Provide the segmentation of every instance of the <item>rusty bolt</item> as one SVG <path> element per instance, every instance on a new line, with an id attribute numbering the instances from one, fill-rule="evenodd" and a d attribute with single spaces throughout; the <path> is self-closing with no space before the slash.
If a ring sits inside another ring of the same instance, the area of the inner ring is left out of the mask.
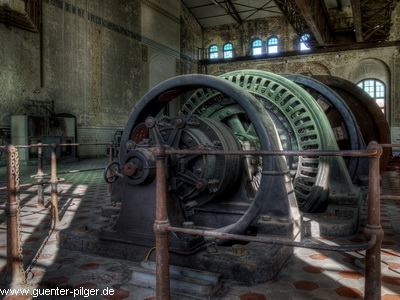
<path id="1" fill-rule="evenodd" d="M 180 118 L 177 118 L 175 121 L 175 125 L 178 127 L 180 127 L 184 125 L 184 121 Z"/>
<path id="2" fill-rule="evenodd" d="M 79 232 L 85 232 L 89 230 L 87 229 L 89 229 L 87 225 L 82 225 L 84 226 L 79 226 L 75 229 Z"/>
<path id="3" fill-rule="evenodd" d="M 127 140 L 126 147 L 128 151 L 131 151 L 135 149 L 135 142 L 131 140 L 129 140 L 128 142 Z"/>
<path id="4" fill-rule="evenodd" d="M 261 218 L 262 221 L 268 221 L 272 220 L 272 217 L 268 215 L 262 215 Z"/>
<path id="5" fill-rule="evenodd" d="M 243 255 L 245 252 L 246 251 L 243 245 L 239 244 L 234 244 L 232 247 L 232 252 L 237 255 Z"/>
<path id="6" fill-rule="evenodd" d="M 132 176 L 136 174 L 137 172 L 138 166 L 131 162 L 127 162 L 129 163 L 125 164 L 124 169 L 125 174 L 129 175 L 127 176 Z"/>
<path id="7" fill-rule="evenodd" d="M 288 223 L 291 221 L 289 219 L 285 218 L 282 218 L 278 219 L 279 222 L 284 223 Z"/>
<path id="8" fill-rule="evenodd" d="M 200 181 L 196 182 L 196 186 L 195 184 L 196 189 L 200 190 L 204 190 L 206 187 L 206 183 L 202 181 Z"/>
<path id="9" fill-rule="evenodd" d="M 146 127 L 150 128 L 154 127 L 154 126 L 156 122 L 154 118 L 150 117 L 146 119 L 145 123 Z"/>

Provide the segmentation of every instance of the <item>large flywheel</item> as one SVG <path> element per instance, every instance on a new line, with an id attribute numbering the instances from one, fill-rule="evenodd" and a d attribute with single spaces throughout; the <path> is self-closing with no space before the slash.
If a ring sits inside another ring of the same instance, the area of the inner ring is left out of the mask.
<path id="1" fill-rule="evenodd" d="M 150 246 L 155 242 L 151 226 L 155 216 L 154 158 L 151 153 L 158 144 L 171 149 L 200 149 L 231 150 L 252 149 L 275 150 L 282 149 L 273 121 L 258 100 L 238 86 L 224 79 L 206 75 L 185 75 L 173 78 L 160 84 L 148 92 L 140 101 L 133 111 L 126 125 L 121 142 L 119 159 L 121 172 L 125 180 L 119 183 L 122 187 L 113 189 L 113 199 L 122 198 L 121 212 L 118 219 L 112 228 L 103 231 L 103 239 L 122 241 Z M 271 215 L 286 219 L 292 226 L 285 225 L 285 229 L 280 234 L 294 236 L 293 229 L 298 227 L 300 217 L 285 158 L 281 156 L 267 156 L 261 157 L 230 155 L 225 156 L 209 155 L 170 155 L 167 162 L 167 174 L 169 217 L 171 223 L 180 226 L 192 221 L 197 227 L 210 228 L 220 231 L 242 234 L 253 228 L 253 234 L 269 231 L 259 221 L 260 215 Z M 193 113 L 171 117 L 163 116 L 161 113 L 166 103 L 178 99 L 189 104 L 191 96 L 202 91 L 209 91 L 213 94 L 218 93 L 219 97 L 214 100 L 222 106 L 228 102 L 233 111 L 230 120 L 226 123 L 217 118 Z M 199 246 L 199 239 L 176 235 L 171 237 L 171 248 L 179 252 L 191 252 Z"/>
<path id="2" fill-rule="evenodd" d="M 113 183 L 112 202 L 121 202 L 119 215 L 110 227 L 102 229 L 101 238 L 134 247 L 148 249 L 156 244 L 153 227 L 156 216 L 157 185 L 155 181 L 157 160 L 154 155 L 160 144 L 169 150 L 165 160 L 165 187 L 167 202 L 168 220 L 171 226 L 261 237 L 277 236 L 300 241 L 304 234 L 313 234 L 313 224 L 306 221 L 312 211 L 313 220 L 320 220 L 318 230 L 323 235 L 343 235 L 356 229 L 360 191 L 352 182 L 342 157 L 310 154 L 296 157 L 277 154 L 275 150 L 339 150 L 338 145 L 326 115 L 314 98 L 298 85 L 279 75 L 253 70 L 226 73 L 220 77 L 205 75 L 187 75 L 175 77 L 161 83 L 144 95 L 132 112 L 124 129 L 119 152 L 119 164 L 110 164 L 105 173 L 106 180 Z M 267 245 L 256 242 L 247 242 L 243 239 L 233 242 L 224 239 L 228 235 L 223 235 L 218 239 L 195 234 L 169 232 L 168 239 L 171 263 L 182 266 L 196 267 L 202 270 L 222 272 L 226 278 L 254 283 L 272 279 L 293 252 L 293 248 L 272 243 Z M 324 212 L 325 208 L 344 220 L 345 226 L 340 226 Z M 164 115 L 167 106 L 180 107 L 174 115 Z M 247 150 L 264 150 L 275 152 L 261 155 Z M 235 154 L 221 155 L 225 151 L 233 150 Z M 234 249 L 244 249 L 239 256 Z M 201 152 L 178 150 L 202 150 Z M 301 215 L 299 206 L 305 213 Z"/>
<path id="3" fill-rule="evenodd" d="M 315 100 L 324 112 L 332 128 L 337 144 L 341 150 L 358 150 L 366 148 L 366 144 L 362 135 L 355 117 L 352 111 L 345 101 L 331 88 L 319 81 L 311 77 L 298 74 L 283 74 L 284 77 L 289 79 L 304 88 Z M 367 165 L 365 162 L 365 158 L 355 157 L 347 157 L 345 159 L 347 168 L 351 177 L 354 182 L 357 182 L 360 176 L 368 174 Z"/>
<path id="4" fill-rule="evenodd" d="M 234 83 L 249 92 L 257 98 L 273 121 L 282 145 L 285 150 L 336 150 L 337 146 L 334 139 L 330 135 L 332 131 L 322 111 L 309 94 L 300 87 L 283 77 L 267 72 L 251 70 L 243 70 L 226 74 L 219 76 Z M 254 134 L 253 129 L 246 118 L 242 109 L 235 103 L 223 98 L 221 94 L 214 90 L 208 89 L 198 89 L 182 107 L 181 114 L 196 114 L 224 122 L 242 142 L 247 141 L 251 148 L 257 149 L 259 142 Z M 306 157 L 287 157 L 287 163 L 291 173 L 299 207 L 304 211 L 312 211 L 322 207 L 326 202 L 328 191 L 328 175 L 330 158 L 322 157 Z M 251 178 L 256 182 L 257 177 L 256 171 Z"/>

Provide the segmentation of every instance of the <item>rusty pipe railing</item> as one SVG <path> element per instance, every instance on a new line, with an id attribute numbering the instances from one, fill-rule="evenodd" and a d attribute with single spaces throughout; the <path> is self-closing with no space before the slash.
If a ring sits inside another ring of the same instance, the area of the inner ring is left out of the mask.
<path id="1" fill-rule="evenodd" d="M 156 238 L 156 300 L 170 300 L 169 256 L 168 247 L 168 231 L 181 232 L 200 235 L 205 235 L 223 238 L 262 242 L 263 243 L 272 243 L 289 246 L 341 251 L 352 251 L 356 250 L 367 249 L 366 255 L 365 300 L 377 300 L 381 298 L 380 277 L 381 273 L 380 258 L 380 250 L 383 237 L 383 232 L 380 224 L 379 193 L 379 161 L 382 151 L 382 147 L 375 142 L 371 142 L 366 150 L 332 151 L 267 151 L 263 150 L 259 151 L 231 151 L 209 150 L 204 149 L 196 150 L 181 150 L 167 149 L 162 146 L 158 146 L 154 152 L 157 161 L 156 194 L 156 219 L 154 225 L 154 231 Z M 297 156 L 301 155 L 310 156 L 362 156 L 369 157 L 369 191 L 367 206 L 368 214 L 366 228 L 364 234 L 367 243 L 365 243 L 359 248 L 355 246 L 333 246 L 314 244 L 308 244 L 291 241 L 284 241 L 281 239 L 270 237 L 256 237 L 246 236 L 176 227 L 170 226 L 167 210 L 167 189 L 165 169 L 166 167 L 165 161 L 167 156 L 172 154 L 189 155 L 242 155 Z"/>
<path id="2" fill-rule="evenodd" d="M 1 190 L 7 190 L 7 198 L 5 208 L 5 212 L 7 219 L 7 280 L 16 284 L 21 283 L 25 283 L 26 279 L 22 261 L 23 258 L 20 237 L 19 210 L 20 212 L 19 193 L 20 187 L 34 186 L 38 185 L 38 206 L 44 205 L 44 184 L 51 184 L 51 212 L 53 225 L 59 224 L 58 201 L 58 183 L 66 179 L 57 178 L 57 174 L 66 173 L 72 173 L 97 170 L 102 170 L 103 168 L 57 172 L 57 158 L 56 151 L 58 147 L 67 146 L 109 145 L 110 145 L 110 160 L 113 160 L 113 147 L 114 143 L 69 144 L 38 144 L 34 145 L 22 145 L 16 146 L 12 145 L 4 146 L 0 146 L 0 152 L 5 152 L 7 157 L 6 178 L 7 182 L 6 187 L 0 189 Z M 17 148 L 38 148 L 38 170 L 37 174 L 31 177 L 38 179 L 38 183 L 22 184 L 19 183 L 19 161 Z M 43 147 L 51 147 L 51 174 L 43 174 Z M 49 181 L 43 181 L 44 177 L 50 175 L 51 177 Z"/>
<path id="3" fill-rule="evenodd" d="M 376 300 L 381 299 L 381 286 L 380 282 L 381 274 L 381 246 L 384 234 L 380 222 L 380 184 L 379 161 L 380 156 L 382 153 L 382 147 L 376 143 L 370 143 L 368 146 L 369 149 L 375 149 L 378 153 L 369 157 L 369 181 L 368 190 L 367 213 L 367 223 L 363 233 L 366 240 L 370 239 L 374 234 L 377 238 L 377 243 L 371 248 L 366 250 L 365 269 L 365 276 L 364 299 L 369 300 Z"/>
<path id="4" fill-rule="evenodd" d="M 7 199 L 5 208 L 5 212 L 7 220 L 7 278 L 11 283 L 22 282 L 24 279 L 21 270 L 21 254 L 19 250 L 21 247 L 19 223 L 19 207 L 18 194 L 19 196 L 18 185 L 19 170 L 18 167 L 18 153 L 16 148 L 12 145 L 8 145 L 5 149 L 7 160 L 7 168 L 6 172 L 7 186 Z"/>
<path id="5" fill-rule="evenodd" d="M 41 185 L 47 184 L 51 184 L 51 182 L 49 179 L 48 181 L 44 181 L 35 183 L 21 184 L 20 183 L 19 188 L 26 187 L 38 186 L 39 187 Z M 63 178 L 58 178 L 58 182 L 63 182 L 66 180 Z M 7 190 L 7 187 L 2 187 L 1 189 L 0 187 L 0 191 Z"/>
<path id="6" fill-rule="evenodd" d="M 169 232 L 186 233 L 184 234 L 199 235 L 213 237 L 219 239 L 225 239 L 241 241 L 246 242 L 255 242 L 271 244 L 276 245 L 296 247 L 323 250 L 343 252 L 358 251 L 363 250 L 370 249 L 376 244 L 377 240 L 376 236 L 372 235 L 370 240 L 368 242 L 356 245 L 337 246 L 331 245 L 311 243 L 307 243 L 289 240 L 281 238 L 273 237 L 267 237 L 263 236 L 259 237 L 255 236 L 248 236 L 235 234 L 231 234 L 222 232 L 206 230 L 202 230 L 170 226 L 168 228 Z"/>
<path id="7" fill-rule="evenodd" d="M 43 208 L 44 208 L 44 186 L 43 182 L 44 178 L 43 165 L 43 147 L 39 147 L 38 150 L 38 169 L 36 177 L 37 178 L 38 186 L 38 199 L 37 203 L 38 207 Z M 42 145 L 42 143 L 38 143 L 38 145 Z"/>
<path id="8" fill-rule="evenodd" d="M 65 143 L 63 144 L 55 144 L 59 147 L 76 146 L 97 146 L 114 145 L 114 143 Z M 33 148 L 48 147 L 52 147 L 53 144 L 45 144 L 37 143 L 39 144 L 23 145 L 15 145 L 16 148 Z"/>
<path id="9" fill-rule="evenodd" d="M 53 224 L 57 226 L 59 223 L 59 219 L 58 198 L 58 188 L 57 167 L 57 156 L 56 152 L 58 145 L 54 144 L 52 144 L 51 149 L 52 150 L 51 155 L 51 180 L 50 178 L 51 186 L 51 201 L 50 199 L 51 207 L 51 212 L 52 220 Z"/>
<path id="10" fill-rule="evenodd" d="M 165 169 L 166 155 L 164 147 L 159 147 L 155 154 L 156 158 L 156 219 L 154 225 L 154 230 L 156 238 L 156 293 L 157 299 L 170 300 L 170 287 L 169 264 L 169 254 L 168 237 L 170 224 L 168 219 L 167 206 L 167 202 L 166 200 L 167 196 L 166 173 Z"/>

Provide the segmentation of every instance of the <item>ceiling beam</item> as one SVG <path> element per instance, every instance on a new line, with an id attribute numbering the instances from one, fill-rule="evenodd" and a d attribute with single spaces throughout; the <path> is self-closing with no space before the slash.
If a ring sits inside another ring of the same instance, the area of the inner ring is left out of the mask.
<path id="1" fill-rule="evenodd" d="M 371 41 L 383 41 L 388 39 L 389 37 L 391 25 L 391 14 L 398 0 L 383 0 L 379 1 L 371 0 L 351 0 L 353 15 L 354 27 L 356 35 L 356 42 Z"/>
<path id="2" fill-rule="evenodd" d="M 332 28 L 329 15 L 327 9 L 323 0 L 312 0 L 314 1 L 306 0 L 294 0 L 297 6 L 304 19 L 314 36 L 316 40 L 320 46 L 324 46 L 330 43 L 331 39 Z"/>
<path id="3" fill-rule="evenodd" d="M 337 10 L 342 10 L 342 0 L 337 0 Z"/>
<path id="4" fill-rule="evenodd" d="M 224 2 L 226 3 L 228 10 L 228 11 L 235 20 L 236 20 L 240 25 L 243 21 L 240 16 L 235 6 L 232 2 L 231 0 L 225 0 Z"/>
<path id="5" fill-rule="evenodd" d="M 274 0 L 275 3 L 278 8 L 282 13 L 284 16 L 292 26 L 298 35 L 302 35 L 306 33 L 309 33 L 309 29 L 295 2 L 295 0 Z"/>
<path id="6" fill-rule="evenodd" d="M 355 33 L 356 41 L 359 42 L 363 42 L 364 40 L 363 36 L 362 23 L 362 16 L 361 9 L 360 0 L 351 0 L 351 4 L 353 16 L 353 20 Z"/>

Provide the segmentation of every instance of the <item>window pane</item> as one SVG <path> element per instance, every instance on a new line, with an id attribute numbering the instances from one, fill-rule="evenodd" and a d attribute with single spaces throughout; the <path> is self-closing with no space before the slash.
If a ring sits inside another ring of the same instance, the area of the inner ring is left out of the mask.
<path id="1" fill-rule="evenodd" d="M 299 47 L 301 51 L 305 50 L 309 50 L 310 49 L 307 45 L 306 42 L 309 40 L 310 36 L 309 34 L 306 34 L 302 35 L 300 39 L 300 43 Z"/>
<path id="2" fill-rule="evenodd" d="M 384 114 L 385 110 L 385 86 L 381 81 L 372 79 L 368 79 L 358 83 L 357 86 L 361 87 L 365 91 L 370 95 L 381 109 Z"/>
<path id="3" fill-rule="evenodd" d="M 378 98 L 377 97 L 376 102 L 378 105 L 378 106 L 382 108 L 383 106 L 384 108 L 384 98 Z"/>
<path id="4" fill-rule="evenodd" d="M 261 55 L 262 53 L 262 49 L 260 48 L 253 48 L 253 55 Z"/>
<path id="5" fill-rule="evenodd" d="M 224 51 L 224 58 L 232 58 L 233 56 L 233 55 L 232 51 Z"/>
<path id="6" fill-rule="evenodd" d="M 210 59 L 214 59 L 218 58 L 218 46 L 214 45 L 212 45 L 211 47 L 210 45 L 209 51 L 209 55 Z"/>
<path id="7" fill-rule="evenodd" d="M 305 50 L 309 50 L 310 48 L 303 42 L 301 42 L 300 45 L 300 49 L 301 51 Z"/>
<path id="8" fill-rule="evenodd" d="M 252 46 L 255 47 L 261 47 L 262 45 L 262 44 L 261 40 L 257 40 L 253 41 L 253 42 Z"/>
<path id="9" fill-rule="evenodd" d="M 262 41 L 259 39 L 252 41 L 252 54 L 255 55 L 261 55 L 262 53 Z"/>
<path id="10" fill-rule="evenodd" d="M 232 44 L 228 43 L 230 44 L 225 44 L 224 46 L 224 50 L 232 50 L 233 48 Z"/>
<path id="11" fill-rule="evenodd" d="M 278 53 L 278 46 L 269 46 L 268 49 L 268 53 L 272 54 L 273 53 Z"/>
<path id="12" fill-rule="evenodd" d="M 365 80 L 364 82 L 364 86 L 369 87 L 373 87 L 374 85 L 374 81 L 372 80 Z"/>
<path id="13" fill-rule="evenodd" d="M 269 54 L 278 53 L 278 39 L 276 38 L 270 38 L 270 40 L 269 38 L 267 42 L 268 48 L 268 52 Z"/>
<path id="14" fill-rule="evenodd" d="M 271 46 L 278 45 L 278 39 L 276 38 L 270 38 L 268 41 L 268 45 Z"/>
<path id="15" fill-rule="evenodd" d="M 228 43 L 224 45 L 223 50 L 223 57 L 226 58 L 232 58 L 233 56 L 233 47 L 231 43 Z"/>
<path id="16" fill-rule="evenodd" d="M 383 84 L 379 82 L 376 82 L 376 97 L 382 97 L 386 96 L 383 94 L 385 93 Z"/>

